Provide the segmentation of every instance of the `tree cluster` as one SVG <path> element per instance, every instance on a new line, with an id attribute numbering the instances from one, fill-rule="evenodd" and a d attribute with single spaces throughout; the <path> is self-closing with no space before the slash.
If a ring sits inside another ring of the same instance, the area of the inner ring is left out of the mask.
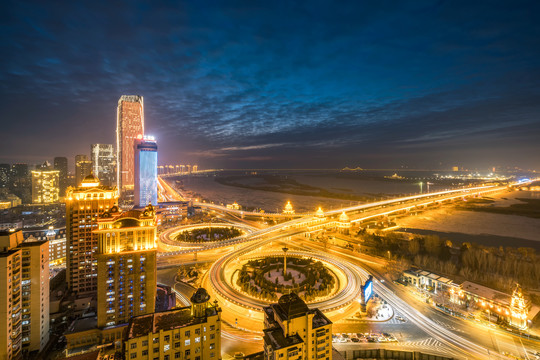
<path id="1" fill-rule="evenodd" d="M 540 257 L 533 248 L 491 247 L 485 246 L 474 243 L 463 243 L 457 248 L 449 241 L 434 235 L 422 236 L 418 235 L 409 240 L 396 232 L 386 234 L 359 234 L 364 240 L 364 250 L 368 253 L 387 258 L 391 260 L 387 268 L 391 273 L 397 273 L 413 265 L 417 267 L 452 277 L 460 277 L 465 280 L 481 283 L 501 291 L 510 292 L 517 282 L 525 288 L 538 289 L 540 285 Z"/>

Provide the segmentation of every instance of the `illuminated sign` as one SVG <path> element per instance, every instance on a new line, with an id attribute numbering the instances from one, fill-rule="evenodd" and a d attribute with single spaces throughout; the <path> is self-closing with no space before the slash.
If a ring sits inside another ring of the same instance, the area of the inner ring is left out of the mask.
<path id="1" fill-rule="evenodd" d="M 372 282 L 370 279 L 364 286 L 364 297 L 366 304 L 371 297 L 373 293 L 372 288 Z"/>

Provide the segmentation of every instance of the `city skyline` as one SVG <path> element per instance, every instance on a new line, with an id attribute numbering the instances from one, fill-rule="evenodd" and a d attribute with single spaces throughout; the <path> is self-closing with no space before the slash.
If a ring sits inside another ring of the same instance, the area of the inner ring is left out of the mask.
<path id="1" fill-rule="evenodd" d="M 159 140 L 163 163 L 197 163 L 206 168 L 315 168 L 366 167 L 449 168 L 456 165 L 472 168 L 488 168 L 496 165 L 539 169 L 538 121 L 540 27 L 531 14 L 538 13 L 538 3 L 526 1 L 494 4 L 457 2 L 367 5 L 347 4 L 337 7 L 327 2 L 308 6 L 281 3 L 262 5 L 243 3 L 205 7 L 187 3 L 177 6 L 166 2 L 149 8 L 137 3 L 116 19 L 121 6 L 75 5 L 49 9 L 31 1 L 5 5 L 2 77 L 3 134 L 0 162 L 36 163 L 56 157 L 86 153 L 90 143 L 114 143 L 115 105 L 121 94 L 139 94 L 146 97 L 147 134 Z"/>

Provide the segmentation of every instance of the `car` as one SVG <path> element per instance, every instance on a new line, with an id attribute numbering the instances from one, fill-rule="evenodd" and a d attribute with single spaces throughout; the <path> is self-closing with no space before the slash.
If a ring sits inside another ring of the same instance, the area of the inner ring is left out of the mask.
<path id="1" fill-rule="evenodd" d="M 359 339 L 355 337 L 356 338 L 352 338 L 351 341 L 354 342 L 360 342 L 360 339 Z"/>
<path id="2" fill-rule="evenodd" d="M 356 334 L 357 338 L 362 339 L 366 338 L 364 337 L 366 336 L 362 333 L 358 333 Z"/>
<path id="3" fill-rule="evenodd" d="M 405 319 L 404 318 L 400 316 L 396 316 L 396 319 L 401 322 L 405 322 Z"/>

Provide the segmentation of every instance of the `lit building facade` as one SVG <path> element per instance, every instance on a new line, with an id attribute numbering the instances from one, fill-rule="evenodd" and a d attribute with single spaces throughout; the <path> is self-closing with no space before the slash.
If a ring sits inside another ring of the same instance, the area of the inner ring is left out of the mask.
<path id="1" fill-rule="evenodd" d="M 102 328 L 128 323 L 129 319 L 135 316 L 153 313 L 155 309 L 156 287 L 156 259 L 157 255 L 156 232 L 156 221 L 154 208 L 150 204 L 143 211 L 135 210 L 121 212 L 116 209 L 101 214 L 98 221 L 98 229 L 94 231 L 98 238 L 97 263 L 98 288 L 97 293 L 97 327 Z"/>
<path id="2" fill-rule="evenodd" d="M 42 351 L 49 339 L 49 287 L 48 246 L 47 241 L 23 242 L 23 236 L 22 231 L 0 231 L 0 291 L 1 295 L 0 300 L 0 354 L 5 354 L 6 359 L 20 359 L 23 352 Z"/>
<path id="3" fill-rule="evenodd" d="M 137 139 L 134 146 L 135 156 L 135 198 L 134 200 L 136 205 L 143 207 L 149 204 L 156 205 L 158 196 L 157 193 L 157 145 L 154 139 L 150 137 L 142 137 L 141 139 Z"/>
<path id="4" fill-rule="evenodd" d="M 45 346 L 49 340 L 49 245 L 47 240 L 39 241 L 28 241 L 18 245 L 22 250 L 22 270 L 21 274 L 22 310 L 22 344 L 23 352 L 41 351 Z"/>
<path id="5" fill-rule="evenodd" d="M 59 170 L 54 170 L 43 169 L 41 170 L 32 170 L 32 202 L 36 204 L 54 203 L 59 201 Z"/>
<path id="6" fill-rule="evenodd" d="M 283 210 L 283 214 L 289 215 L 293 215 L 295 214 L 295 210 L 294 210 L 292 205 L 289 200 L 287 202 Z"/>
<path id="7" fill-rule="evenodd" d="M 138 136 L 144 134 L 144 114 L 143 97 L 136 95 L 122 95 L 118 102 L 117 113 L 117 180 L 120 196 L 123 198 L 129 195 L 134 189 L 134 170 L 135 166 L 134 161 L 134 144 Z"/>
<path id="8" fill-rule="evenodd" d="M 16 246 L 22 239 L 18 241 L 16 235 L 9 234 L 9 231 L 0 231 L 0 338 L 0 354 L 3 354 L 5 359 L 22 359 L 22 318 L 21 281 L 22 259 L 22 250 Z"/>
<path id="9" fill-rule="evenodd" d="M 85 177 L 89 175 L 92 171 L 92 161 L 89 160 L 87 155 L 76 155 L 75 158 L 75 186 L 80 186 Z"/>
<path id="10" fill-rule="evenodd" d="M 124 358 L 145 360 L 150 359 L 170 360 L 177 359 L 217 359 L 221 359 L 221 310 L 216 303 L 210 304 L 210 298 L 205 289 L 199 288 L 191 298 L 192 306 L 162 312 L 139 316 L 130 320 L 124 345 Z"/>
<path id="11" fill-rule="evenodd" d="M 59 172 L 59 185 L 60 197 L 64 198 L 63 197 L 67 194 L 66 193 L 68 182 L 68 159 L 65 157 L 55 157 L 54 160 L 54 170 L 58 170 Z"/>
<path id="12" fill-rule="evenodd" d="M 101 186 L 99 180 L 92 175 L 88 175 L 82 182 L 80 187 L 68 188 L 66 199 L 66 229 L 67 251 L 67 265 L 66 278 L 69 288 L 76 293 L 82 295 L 91 295 L 97 293 L 97 260 L 95 256 L 98 247 L 97 236 L 91 232 L 97 228 L 98 215 L 113 208 L 118 206 L 118 193 L 116 188 Z"/>
<path id="13" fill-rule="evenodd" d="M 264 323 L 264 358 L 268 360 L 291 359 L 317 359 L 332 360 L 332 322 L 318 309 L 309 309 L 303 300 L 301 300 L 294 292 L 281 297 L 276 304 L 263 308 L 265 318 Z"/>
<path id="14" fill-rule="evenodd" d="M 23 230 L 23 233 L 25 241 L 36 240 L 48 240 L 49 250 L 49 266 L 65 265 L 67 253 L 66 250 L 66 227 L 55 228 L 51 226 L 46 229 L 28 230 Z"/>
<path id="15" fill-rule="evenodd" d="M 9 164 L 0 164 L 0 188 L 7 188 L 10 186 L 11 180 L 11 165 Z"/>
<path id="16" fill-rule="evenodd" d="M 111 144 L 91 144 L 91 152 L 92 170 L 93 174 L 99 178 L 102 185 L 107 186 L 116 186 L 116 154 L 114 150 L 114 146 Z"/>

